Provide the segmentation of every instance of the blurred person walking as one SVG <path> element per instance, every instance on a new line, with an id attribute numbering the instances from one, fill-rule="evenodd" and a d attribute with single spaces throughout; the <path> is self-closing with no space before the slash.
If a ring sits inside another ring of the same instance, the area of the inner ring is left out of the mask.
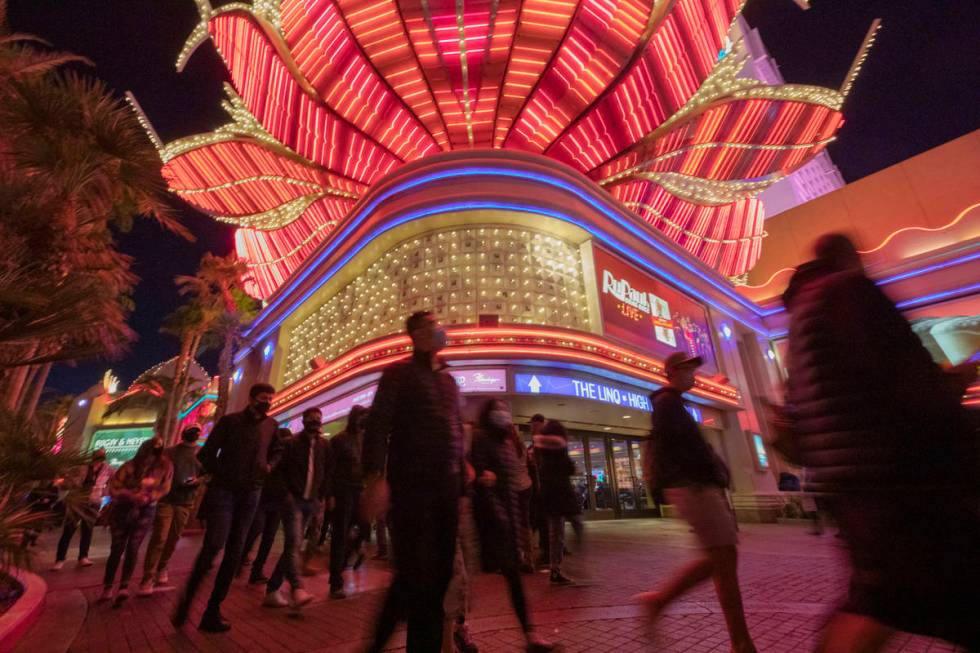
<path id="1" fill-rule="evenodd" d="M 521 511 L 519 494 L 521 490 L 521 470 L 526 471 L 525 459 L 515 447 L 513 441 L 514 426 L 509 405 L 498 399 L 489 399 L 480 412 L 477 431 L 474 435 L 470 457 L 476 477 L 474 512 L 480 537 L 484 571 L 500 571 L 507 583 L 512 607 L 524 633 L 527 651 L 551 651 L 554 647 L 534 634 L 530 623 L 520 568 L 520 551 L 518 530 L 521 526 Z"/>
<path id="2" fill-rule="evenodd" d="M 82 493 L 86 499 L 81 509 L 72 514 L 65 515 L 62 533 L 57 546 L 56 559 L 51 571 L 57 571 L 63 568 L 71 540 L 77 530 L 81 530 L 78 558 L 78 567 L 88 567 L 94 563 L 88 558 L 95 522 L 102 506 L 102 501 L 113 473 L 113 469 L 106 461 L 106 449 L 100 448 L 93 452 L 91 462 L 85 466 L 79 477 L 61 484 L 61 488 Z"/>
<path id="3" fill-rule="evenodd" d="M 281 514 L 285 539 L 283 551 L 267 586 L 263 605 L 267 607 L 284 607 L 288 605 L 299 608 L 309 603 L 314 598 L 303 586 L 300 574 L 300 550 L 308 522 L 314 514 L 324 510 L 331 493 L 330 485 L 333 465 L 330 444 L 321 436 L 322 426 L 322 414 L 319 408 L 309 408 L 302 413 L 303 431 L 283 444 L 281 459 L 273 474 L 273 480 L 285 489 L 282 502 Z M 289 582 L 291 589 L 291 600 L 287 601 L 279 590 L 284 580 Z"/>
<path id="4" fill-rule="evenodd" d="M 173 466 L 164 450 L 162 436 L 156 435 L 142 443 L 133 459 L 125 463 L 116 471 L 110 483 L 111 505 L 108 519 L 111 538 L 111 546 L 103 581 L 103 590 L 99 600 L 104 601 L 112 598 L 112 590 L 120 560 L 123 564 L 118 590 L 115 595 L 115 605 L 119 606 L 129 598 L 129 583 L 137 564 L 140 546 L 147 532 L 153 523 L 157 502 L 171 490 Z"/>
<path id="5" fill-rule="evenodd" d="M 390 492 L 389 524 L 391 532 L 395 575 L 379 615 L 369 651 L 382 651 L 399 619 L 408 618 L 407 649 L 409 653 L 432 653 L 440 650 L 443 636 L 443 598 L 452 575 L 457 539 L 458 506 L 463 487 L 463 435 L 458 385 L 436 353 L 446 345 L 446 334 L 433 314 L 419 311 L 408 318 L 405 326 L 413 345 L 412 358 L 388 366 L 382 374 L 364 435 L 363 468 L 367 483 L 362 499 L 363 519 L 378 518 L 386 508 L 388 492 L 380 475 L 385 469 Z"/>
<path id="6" fill-rule="evenodd" d="M 281 513 L 285 490 L 282 484 L 271 479 L 263 485 L 258 506 L 244 543 L 239 576 L 246 567 L 250 568 L 248 585 L 265 584 L 270 580 L 265 574 L 265 566 L 281 522 Z M 281 447 L 293 435 L 289 429 L 281 428 L 276 431 L 277 446 Z M 251 552 L 258 540 L 258 548 L 255 557 L 250 559 Z"/>
<path id="7" fill-rule="evenodd" d="M 196 425 L 187 428 L 181 434 L 181 442 L 167 449 L 165 453 L 173 466 L 173 480 L 169 493 L 160 500 L 156 509 L 151 537 L 144 558 L 144 570 L 139 593 L 140 597 L 152 595 L 154 585 L 164 586 L 169 584 L 168 564 L 190 516 L 196 493 L 200 485 L 201 466 L 197 459 L 197 442 L 202 430 Z"/>
<path id="8" fill-rule="evenodd" d="M 355 404 L 349 413 L 345 429 L 331 439 L 335 463 L 333 485 L 334 505 L 331 526 L 330 567 L 330 597 L 334 599 L 345 599 L 343 572 L 351 555 L 357 555 L 353 569 L 359 568 L 364 559 L 363 544 L 370 536 L 370 522 L 362 520 L 358 514 L 358 506 L 364 486 L 363 474 L 361 461 L 362 457 L 364 429 L 367 423 L 368 409 Z M 358 530 L 356 538 L 350 539 L 351 525 L 356 525 Z"/>
<path id="9" fill-rule="evenodd" d="M 526 449 L 526 462 L 529 475 L 532 483 L 528 505 L 530 528 L 537 533 L 537 545 L 538 551 L 536 559 L 531 559 L 537 566 L 546 567 L 550 562 L 548 519 L 541 501 L 541 485 L 539 469 L 537 464 L 533 442 L 534 436 L 539 435 L 546 421 L 545 417 L 538 412 L 531 417 L 529 424 L 532 441 L 532 445 Z"/>
<path id="10" fill-rule="evenodd" d="M 533 437 L 534 455 L 540 481 L 541 508 L 547 519 L 550 575 L 550 582 L 555 585 L 568 585 L 575 582 L 563 574 L 561 570 L 565 549 L 565 526 L 568 521 L 575 532 L 579 550 L 581 553 L 583 537 L 583 526 L 581 520 L 581 505 L 571 484 L 570 478 L 575 472 L 575 465 L 568 454 L 566 429 L 558 420 L 548 420 L 541 428 L 541 432 Z"/>
<path id="11" fill-rule="evenodd" d="M 675 351 L 664 362 L 665 371 L 669 384 L 651 395 L 653 408 L 651 438 L 644 453 L 643 463 L 653 491 L 662 491 L 666 502 L 676 507 L 681 517 L 689 523 L 704 551 L 703 557 L 684 566 L 660 591 L 644 593 L 637 597 L 647 606 L 652 624 L 667 605 L 687 591 L 709 578 L 713 578 L 717 595 L 724 614 L 732 648 L 735 653 L 753 653 L 756 649 L 747 628 L 737 574 L 737 539 L 735 519 L 724 492 L 729 485 L 728 469 L 703 437 L 696 423 L 685 408 L 683 394 L 695 386 L 695 371 L 702 363 L 702 358 Z"/>
<path id="12" fill-rule="evenodd" d="M 972 650 L 980 650 L 980 622 L 975 611 L 980 602 L 980 479 L 978 442 L 957 389 L 936 364 L 891 300 L 867 277 L 853 243 L 841 234 L 828 234 L 815 242 L 815 260 L 799 268 L 783 297 L 790 316 L 787 405 L 778 415 L 776 448 L 792 462 L 807 467 L 804 489 L 824 497 L 849 548 L 852 569 L 848 598 L 827 626 L 819 649 L 828 653 L 881 650 L 895 629 L 943 638 Z"/>
<path id="13" fill-rule="evenodd" d="M 280 447 L 276 436 L 277 422 L 268 415 L 275 389 L 268 384 L 260 383 L 250 387 L 248 406 L 242 411 L 225 415 L 218 422 L 198 455 L 205 472 L 211 476 L 204 502 L 206 529 L 202 545 L 172 619 L 176 628 L 186 623 L 192 601 L 218 554 L 224 552 L 208 603 L 199 626 L 205 632 L 227 632 L 232 626 L 221 616 L 220 607 L 228 592 L 239 565 L 245 538 L 254 516 L 264 480 L 276 464 L 280 455 Z"/>

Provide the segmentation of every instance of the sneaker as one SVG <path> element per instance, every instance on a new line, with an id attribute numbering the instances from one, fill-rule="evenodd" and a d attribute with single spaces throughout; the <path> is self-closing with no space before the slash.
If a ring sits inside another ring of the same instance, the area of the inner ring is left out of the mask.
<path id="1" fill-rule="evenodd" d="M 64 561 L 56 561 L 51 568 L 51 571 L 60 571 L 64 566 Z"/>
<path id="2" fill-rule="evenodd" d="M 292 591 L 291 598 L 291 605 L 295 608 L 300 608 L 310 603 L 314 598 L 314 596 L 303 588 L 297 588 Z"/>
<path id="3" fill-rule="evenodd" d="M 267 592 L 261 606 L 267 607 L 276 608 L 288 607 L 289 603 L 283 596 L 281 590 L 276 590 Z"/>
<path id="4" fill-rule="evenodd" d="M 478 653 L 478 648 L 474 642 L 466 624 L 464 623 L 455 623 L 453 631 L 453 638 L 456 649 L 460 653 Z"/>
<path id="5" fill-rule="evenodd" d="M 113 607 L 118 608 L 129 599 L 130 593 L 128 587 L 121 587 L 116 594 L 113 604 Z"/>
<path id="6" fill-rule="evenodd" d="M 552 570 L 550 573 L 550 583 L 554 585 L 569 585 L 573 583 L 573 580 L 565 576 L 558 570 Z"/>
<path id="7" fill-rule="evenodd" d="M 86 557 L 78 559 L 78 567 L 89 567 L 94 564 L 92 560 Z"/>
<path id="8" fill-rule="evenodd" d="M 223 619 L 220 613 L 207 611 L 203 614 L 199 627 L 200 631 L 214 633 L 223 633 L 231 630 L 231 624 Z"/>
<path id="9" fill-rule="evenodd" d="M 331 599 L 345 599 L 347 596 L 345 591 L 341 588 L 337 588 L 335 589 L 331 589 L 329 595 Z"/>
<path id="10" fill-rule="evenodd" d="M 530 653 L 545 653 L 556 650 L 556 645 L 536 635 L 532 634 L 528 636 L 526 650 Z"/>
<path id="11" fill-rule="evenodd" d="M 109 601 L 112 597 L 112 587 L 104 587 L 102 591 L 97 600 L 99 603 Z"/>
<path id="12" fill-rule="evenodd" d="M 164 586 L 169 585 L 169 577 L 168 572 L 164 570 L 165 571 L 159 571 L 157 575 L 156 582 L 157 586 Z"/>
<path id="13" fill-rule="evenodd" d="M 141 583 L 136 596 L 143 597 L 150 597 L 153 593 L 154 583 L 152 579 L 145 581 Z"/>

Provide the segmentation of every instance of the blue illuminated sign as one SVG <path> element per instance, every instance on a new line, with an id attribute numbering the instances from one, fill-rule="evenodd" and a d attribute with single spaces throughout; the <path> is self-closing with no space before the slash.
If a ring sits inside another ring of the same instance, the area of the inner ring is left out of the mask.
<path id="1" fill-rule="evenodd" d="M 768 454 L 766 450 L 764 441 L 761 435 L 753 432 L 752 438 L 758 464 L 760 468 L 764 470 L 769 468 Z"/>
<path id="2" fill-rule="evenodd" d="M 651 411 L 652 407 L 648 396 L 644 393 L 636 392 L 605 384 L 574 377 L 540 374 L 515 374 L 515 391 L 520 394 L 542 394 L 570 396 L 612 404 L 627 408 L 647 411 Z"/>

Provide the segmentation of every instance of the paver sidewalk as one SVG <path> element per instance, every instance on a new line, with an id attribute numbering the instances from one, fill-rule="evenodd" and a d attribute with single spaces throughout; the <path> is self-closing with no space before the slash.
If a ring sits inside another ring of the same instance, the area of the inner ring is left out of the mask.
<path id="1" fill-rule="evenodd" d="M 194 627 L 209 593 L 203 590 L 192 612 L 192 623 L 176 632 L 169 622 L 179 589 L 159 591 L 149 598 L 132 598 L 120 608 L 97 602 L 109 535 L 100 529 L 93 545 L 94 568 L 77 569 L 71 560 L 61 572 L 42 572 L 50 587 L 50 606 L 83 604 L 84 614 L 67 610 L 45 614 L 20 650 L 69 650 L 78 652 L 251 651 L 356 651 L 362 649 L 391 573 L 380 563 L 368 562 L 359 572 L 348 572 L 348 600 L 329 601 L 325 573 L 308 580 L 307 586 L 318 598 L 298 616 L 259 606 L 265 589 L 237 581 L 222 609 L 234 627 L 230 633 L 219 635 L 202 634 Z M 679 565 L 697 554 L 694 541 L 685 525 L 670 519 L 587 523 L 588 549 L 585 555 L 569 561 L 568 572 L 588 576 L 593 582 L 586 586 L 550 587 L 545 573 L 524 577 L 533 620 L 544 635 L 563 644 L 566 651 L 631 651 L 652 650 L 697 653 L 730 650 L 724 623 L 711 583 L 697 587 L 663 616 L 655 633 L 648 632 L 640 607 L 632 603 L 631 595 L 656 587 Z M 840 541 L 828 534 L 817 538 L 794 526 L 744 525 L 741 535 L 740 572 L 749 626 L 760 652 L 812 651 L 822 625 L 846 589 L 846 573 Z M 522 637 L 509 605 L 505 585 L 498 575 L 479 575 L 471 580 L 473 606 L 468 621 L 482 652 L 522 650 Z M 179 586 L 185 579 L 200 542 L 200 534 L 183 539 L 171 565 L 171 582 Z M 889 651 L 925 652 L 957 650 L 940 641 L 900 634 L 889 644 Z M 48 568 L 56 533 L 46 534 L 40 560 Z M 394 649 L 405 644 L 401 631 L 390 644 Z M 278 555 L 279 544 L 270 558 L 269 572 Z"/>

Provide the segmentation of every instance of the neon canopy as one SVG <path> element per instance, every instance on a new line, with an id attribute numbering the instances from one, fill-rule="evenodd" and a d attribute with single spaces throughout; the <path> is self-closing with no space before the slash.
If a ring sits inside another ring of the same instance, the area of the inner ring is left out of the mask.
<path id="1" fill-rule="evenodd" d="M 223 58 L 231 78 L 226 106 L 232 121 L 210 132 L 159 145 L 170 190 L 201 211 L 237 226 L 236 247 L 251 268 L 254 294 L 267 298 L 336 226 L 373 183 L 402 164 L 451 149 L 513 148 L 553 158 L 588 176 L 648 222 L 726 276 L 746 273 L 760 256 L 764 215 L 755 195 L 806 162 L 824 148 L 842 124 L 841 107 L 857 64 L 840 90 L 795 85 L 773 86 L 738 76 L 745 59 L 741 44 L 726 41 L 741 0 L 258 0 L 213 8 L 204 0 L 197 0 L 202 19 L 179 57 L 178 68 L 209 37 Z"/>

